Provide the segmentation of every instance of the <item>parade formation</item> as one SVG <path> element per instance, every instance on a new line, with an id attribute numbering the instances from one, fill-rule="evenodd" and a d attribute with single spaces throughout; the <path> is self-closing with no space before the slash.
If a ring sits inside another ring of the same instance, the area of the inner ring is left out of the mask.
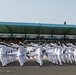
<path id="1" fill-rule="evenodd" d="M 49 42 L 51 43 L 41 43 L 43 42 L 36 43 L 32 43 L 28 44 L 28 46 L 20 41 L 16 42 L 18 43 L 9 43 L 9 44 L 5 42 L 0 42 L 0 61 L 3 67 L 4 66 L 5 66 L 9 64 L 9 63 L 13 63 L 15 61 L 19 61 L 21 67 L 22 66 L 25 64 L 26 64 L 27 61 L 31 58 L 33 59 L 31 60 L 36 60 L 36 62 L 40 65 L 38 66 L 43 66 L 44 62 L 43 64 L 43 60 L 49 60 L 47 61 L 53 63 L 51 64 L 63 65 L 63 63 L 67 64 L 65 63 L 74 64 L 72 63 L 76 64 L 76 46 L 71 43 L 65 43 L 67 44 L 59 42 L 53 43 Z"/>

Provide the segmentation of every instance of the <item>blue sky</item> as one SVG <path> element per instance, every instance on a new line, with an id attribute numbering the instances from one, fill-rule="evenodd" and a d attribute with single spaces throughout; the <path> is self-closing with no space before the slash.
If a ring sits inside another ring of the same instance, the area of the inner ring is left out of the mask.
<path id="1" fill-rule="evenodd" d="M 32 23 L 30 22 L 37 23 L 52 23 L 59 24 L 63 24 L 65 20 L 67 23 L 68 24 L 75 24 L 76 26 L 76 0 L 0 0 L 0 22 L 28 22 Z"/>

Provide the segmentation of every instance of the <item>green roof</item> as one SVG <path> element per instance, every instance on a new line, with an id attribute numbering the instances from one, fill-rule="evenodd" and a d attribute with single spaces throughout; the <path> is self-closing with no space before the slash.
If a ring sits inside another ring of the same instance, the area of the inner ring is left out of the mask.
<path id="1" fill-rule="evenodd" d="M 47 34 L 60 35 L 76 35 L 76 25 L 71 25 L 57 24 L 51 24 L 37 23 L 28 23 L 14 22 L 0 22 L 0 33 L 4 33 L 17 34 Z"/>

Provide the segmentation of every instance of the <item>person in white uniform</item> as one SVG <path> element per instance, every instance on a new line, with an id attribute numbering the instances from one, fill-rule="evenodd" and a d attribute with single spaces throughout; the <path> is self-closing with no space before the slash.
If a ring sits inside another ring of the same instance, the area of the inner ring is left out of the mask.
<path id="1" fill-rule="evenodd" d="M 60 43 L 58 43 L 58 45 L 56 49 L 56 53 L 58 61 L 59 61 L 59 65 L 62 65 L 61 54 L 62 56 L 62 49 L 60 45 Z"/>
<path id="2" fill-rule="evenodd" d="M 0 60 L 2 64 L 2 66 L 4 66 L 8 64 L 7 57 L 7 49 L 5 45 L 0 45 Z"/>
<path id="3" fill-rule="evenodd" d="M 33 56 L 40 65 L 41 67 L 43 65 L 42 56 L 42 46 L 41 45 L 43 44 L 39 43 L 39 45 L 34 47 L 33 49 L 35 50 L 27 54 L 28 57 L 32 57 Z"/>
<path id="4" fill-rule="evenodd" d="M 20 41 L 18 41 L 18 44 L 11 43 L 13 44 L 13 47 L 15 47 L 17 51 L 15 51 L 15 48 L 14 51 L 16 52 L 12 52 L 12 54 L 16 55 L 18 60 L 20 64 L 20 66 L 23 66 L 26 61 L 27 61 L 26 56 L 26 52 L 24 46 L 23 47 Z"/>
<path id="5" fill-rule="evenodd" d="M 25 48 L 21 45 L 20 41 L 18 44 L 18 48 L 17 59 L 19 60 L 20 66 L 23 66 L 26 61 L 26 55 Z"/>

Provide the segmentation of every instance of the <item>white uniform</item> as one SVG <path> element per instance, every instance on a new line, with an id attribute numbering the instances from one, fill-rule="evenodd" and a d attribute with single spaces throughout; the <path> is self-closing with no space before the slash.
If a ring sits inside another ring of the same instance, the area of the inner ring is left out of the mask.
<path id="1" fill-rule="evenodd" d="M 54 47 L 45 47 L 47 48 L 46 51 L 48 58 L 49 61 L 53 63 L 55 63 L 55 59 L 53 58 L 55 58 Z"/>
<path id="2" fill-rule="evenodd" d="M 7 50 L 6 46 L 2 45 L 0 45 L 0 60 L 2 64 L 2 66 L 4 66 L 8 64 L 7 57 Z"/>
<path id="3" fill-rule="evenodd" d="M 56 55 L 57 53 L 57 58 L 59 62 L 59 65 L 62 65 L 61 54 L 62 56 L 62 50 L 61 46 L 57 46 Z"/>
<path id="4" fill-rule="evenodd" d="M 38 47 L 38 49 L 36 51 L 37 54 L 36 59 L 37 61 L 40 65 L 41 67 L 43 65 L 42 56 L 42 47 Z"/>
<path id="5" fill-rule="evenodd" d="M 19 46 L 17 55 L 18 61 L 19 59 L 20 66 L 23 66 L 26 61 L 26 55 L 25 50 L 23 46 Z"/>
<path id="6" fill-rule="evenodd" d="M 30 57 L 34 56 L 34 57 L 36 60 L 40 65 L 41 67 L 43 65 L 42 58 L 42 47 L 38 46 L 34 47 L 34 49 L 35 51 L 29 53 L 28 56 Z"/>

